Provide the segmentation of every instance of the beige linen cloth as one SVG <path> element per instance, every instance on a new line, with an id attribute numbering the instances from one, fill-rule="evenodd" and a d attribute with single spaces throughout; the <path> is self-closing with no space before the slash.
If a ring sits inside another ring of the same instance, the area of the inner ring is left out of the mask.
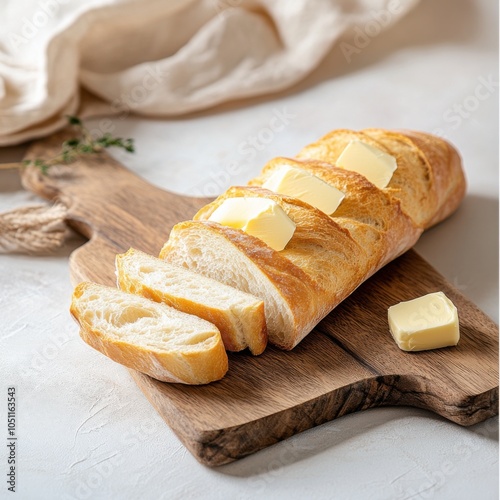
<path id="1" fill-rule="evenodd" d="M 407 12 L 418 0 L 2 0 L 0 7 L 0 145 L 14 144 L 49 134 L 66 124 L 65 115 L 78 113 L 84 117 L 117 113 L 134 113 L 157 117 L 178 115 L 211 107 L 226 101 L 279 91 L 299 81 L 314 69 L 346 30 L 351 30 L 353 37 L 341 50 L 358 52 L 376 35 Z"/>

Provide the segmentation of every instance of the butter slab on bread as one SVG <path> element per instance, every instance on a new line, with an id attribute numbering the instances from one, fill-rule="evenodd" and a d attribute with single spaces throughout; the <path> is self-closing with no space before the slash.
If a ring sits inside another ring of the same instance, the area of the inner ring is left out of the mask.
<path id="1" fill-rule="evenodd" d="M 174 227 L 160 254 L 161 258 L 171 263 L 184 266 L 197 272 L 250 293 L 264 300 L 270 342 L 284 349 L 291 349 L 309 333 L 317 323 L 381 267 L 413 246 L 423 231 L 447 217 L 457 208 L 465 193 L 465 180 L 458 153 L 450 144 L 440 138 L 420 132 L 397 132 L 378 129 L 359 131 L 336 130 L 301 151 L 291 166 L 305 169 L 344 192 L 346 197 L 331 217 L 302 201 L 260 188 L 273 166 L 266 166 L 261 175 L 244 187 L 232 187 L 213 202 L 200 210 L 193 220 L 180 223 Z M 277 202 L 296 225 L 296 231 L 284 250 L 277 252 L 260 240 L 240 230 L 224 226 L 209 220 L 210 215 L 225 199 L 236 196 L 256 196 L 270 198 Z M 359 140 L 393 156 L 398 167 L 386 188 L 378 188 L 360 174 L 335 166 L 337 159 L 351 140 Z"/>
<path id="2" fill-rule="evenodd" d="M 117 362 L 162 381 L 189 384 L 206 384 L 220 379 L 226 374 L 228 367 L 228 358 L 219 332 L 214 325 L 198 317 L 181 312 L 166 305 L 110 287 L 93 283 L 82 282 L 74 290 L 70 311 L 81 327 L 80 334 L 83 340 L 100 352 Z"/>
<path id="3" fill-rule="evenodd" d="M 116 269 L 118 286 L 125 291 L 143 296 L 158 302 L 162 302 L 179 310 L 202 318 L 216 325 L 220 332 L 226 349 L 230 351 L 240 351 L 248 347 L 254 355 L 262 354 L 267 344 L 267 332 L 263 300 L 179 266 L 173 265 L 135 249 L 129 251 L 116 257 Z"/>

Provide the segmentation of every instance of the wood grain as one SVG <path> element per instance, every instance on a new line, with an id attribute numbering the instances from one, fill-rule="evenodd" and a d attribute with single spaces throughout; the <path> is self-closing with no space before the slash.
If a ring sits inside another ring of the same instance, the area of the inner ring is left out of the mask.
<path id="1" fill-rule="evenodd" d="M 472 425 L 498 414 L 498 326 L 452 286 L 414 251 L 409 251 L 373 276 L 317 326 L 314 331 L 291 352 L 283 352 L 271 347 L 258 357 L 243 353 L 230 354 L 230 373 L 221 381 L 207 386 L 195 387 L 163 383 L 131 370 L 133 377 L 148 399 L 181 440 L 199 461 L 210 466 L 220 465 L 248 455 L 304 430 L 349 413 L 379 406 L 405 405 L 428 409 L 460 425 Z M 160 189 L 139 178 L 107 156 L 103 156 L 53 168 L 46 177 L 33 168 L 24 169 L 22 176 L 25 187 L 49 199 L 58 199 L 68 207 L 68 222 L 91 240 L 71 254 L 71 270 L 73 283 L 89 280 L 106 284 L 115 284 L 114 255 L 133 247 L 157 256 L 174 223 L 189 219 L 207 200 L 176 195 Z M 417 353 L 405 353 L 396 346 L 388 330 L 386 309 L 392 304 L 437 290 L 443 290 L 458 307 L 461 329 L 461 341 L 457 347 Z M 61 133 L 32 145 L 27 157 L 52 157 L 65 136 Z"/>

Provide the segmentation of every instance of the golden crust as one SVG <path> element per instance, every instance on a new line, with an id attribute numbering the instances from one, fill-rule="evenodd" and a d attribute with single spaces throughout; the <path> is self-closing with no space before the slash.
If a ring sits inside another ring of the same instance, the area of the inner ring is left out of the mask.
<path id="1" fill-rule="evenodd" d="M 431 167 L 434 185 L 433 188 L 436 193 L 437 202 L 434 208 L 434 214 L 425 223 L 424 228 L 427 229 L 445 219 L 456 210 L 465 195 L 466 189 L 466 180 L 462 166 L 462 160 L 457 150 L 448 142 L 431 135 L 421 132 L 405 131 L 401 133 L 408 139 L 411 140 L 415 147 L 419 149 Z"/>
<path id="2" fill-rule="evenodd" d="M 89 319 L 83 315 L 80 306 L 79 299 L 87 288 L 94 286 L 90 283 L 82 282 L 75 288 L 70 309 L 71 314 L 80 326 L 80 336 L 86 343 L 118 363 L 162 381 L 196 385 L 205 384 L 222 379 L 228 370 L 228 358 L 221 338 L 204 351 L 167 352 L 153 347 L 145 347 L 112 337 L 94 327 Z"/>

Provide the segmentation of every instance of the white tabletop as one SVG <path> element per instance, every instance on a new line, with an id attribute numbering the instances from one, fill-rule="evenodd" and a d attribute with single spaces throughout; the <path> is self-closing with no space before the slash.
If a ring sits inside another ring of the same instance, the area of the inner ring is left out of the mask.
<path id="1" fill-rule="evenodd" d="M 8 386 L 17 387 L 17 499 L 187 499 L 279 498 L 400 499 L 498 499 L 498 418 L 465 429 L 429 412 L 410 408 L 375 409 L 347 416 L 308 431 L 237 462 L 214 469 L 202 466 L 191 456 L 137 388 L 126 369 L 93 350 L 79 339 L 77 327 L 67 313 L 71 291 L 67 256 L 85 240 L 77 236 L 52 257 L 0 256 L 0 334 L 2 395 L 1 416 L 5 411 Z M 291 155 L 331 129 L 376 127 L 417 129 L 444 135 L 461 150 L 468 180 L 468 193 L 461 207 L 451 218 L 423 235 L 416 248 L 423 256 L 498 323 L 498 106 L 497 3 L 465 1 L 422 2 L 408 17 L 371 41 L 348 62 L 338 45 L 313 75 L 289 91 L 178 119 L 154 120 L 137 118 L 113 119 L 114 133 L 137 139 L 136 155 L 116 154 L 126 166 L 159 186 L 180 193 L 216 194 L 232 184 L 244 183 L 275 155 Z M 2 211 L 36 201 L 36 197 L 23 191 L 14 172 L 0 172 L 0 207 Z M 19 158 L 21 148 L 6 148 L 0 152 L 1 162 Z M 2 477 L 7 473 L 6 446 L 1 446 L 0 458 Z M 7 483 L 2 479 L 0 498 L 8 498 Z M 274 116 L 282 126 L 269 128 Z M 0 423 L 6 433 L 6 419 L 3 415 Z M 93 120 L 90 125 L 97 128 L 101 120 Z"/>

